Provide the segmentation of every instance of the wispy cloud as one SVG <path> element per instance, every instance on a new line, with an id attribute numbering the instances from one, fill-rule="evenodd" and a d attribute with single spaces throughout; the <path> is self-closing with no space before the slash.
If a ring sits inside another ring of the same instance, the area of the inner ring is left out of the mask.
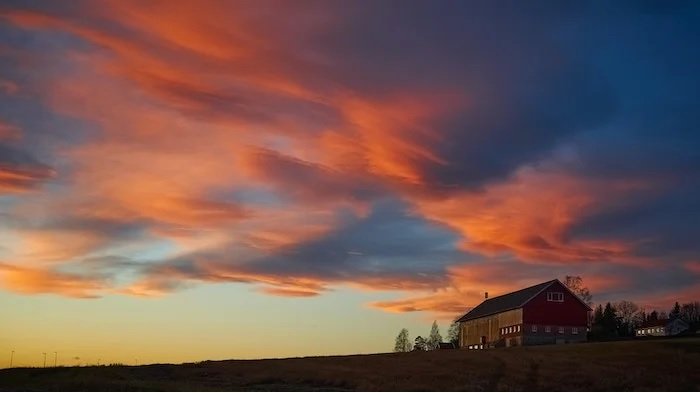
<path id="1" fill-rule="evenodd" d="M 696 6 L 670 8 L 665 15 L 675 23 L 647 29 L 647 11 L 630 4 L 605 5 L 620 11 L 600 12 L 595 6 L 553 6 L 543 13 L 518 5 L 506 10 L 491 4 L 376 3 L 369 7 L 331 2 L 263 3 L 106 1 L 4 6 L 0 12 L 4 79 L 0 83 L 0 234 L 0 257 L 13 263 L 4 265 L 2 286 L 10 291 L 87 297 L 116 292 L 142 296 L 161 296 L 194 285 L 227 282 L 250 283 L 262 294 L 295 297 L 321 296 L 341 284 L 368 291 L 399 291 L 407 296 L 371 305 L 392 312 L 425 311 L 452 313 L 479 301 L 484 290 L 496 293 L 565 274 L 580 274 L 603 297 L 637 296 L 641 284 L 672 296 L 698 296 L 696 289 L 680 272 L 695 273 L 700 163 L 695 132 L 698 80 L 693 73 L 700 60 L 694 50 Z M 653 284 L 648 280 L 661 274 L 668 278 Z"/>

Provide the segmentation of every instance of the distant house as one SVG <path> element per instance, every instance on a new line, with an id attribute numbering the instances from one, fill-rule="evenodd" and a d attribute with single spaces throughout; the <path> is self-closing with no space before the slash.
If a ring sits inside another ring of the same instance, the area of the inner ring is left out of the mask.
<path id="1" fill-rule="evenodd" d="M 482 349 L 492 347 L 503 347 L 527 345 L 552 344 L 586 341 L 591 308 L 559 281 L 555 279 L 510 293 L 491 298 L 486 293 L 486 300 L 459 318 L 459 348 Z"/>
<path id="2" fill-rule="evenodd" d="M 679 318 L 673 319 L 661 319 L 653 321 L 648 321 L 644 323 L 636 330 L 635 334 L 637 337 L 652 336 L 671 336 L 679 334 L 689 329 L 689 326 L 686 322 Z"/>

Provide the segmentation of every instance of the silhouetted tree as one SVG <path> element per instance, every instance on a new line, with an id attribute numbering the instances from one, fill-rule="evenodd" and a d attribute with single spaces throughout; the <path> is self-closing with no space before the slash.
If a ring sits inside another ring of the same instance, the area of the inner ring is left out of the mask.
<path id="1" fill-rule="evenodd" d="M 671 319 L 675 319 L 680 317 L 681 311 L 681 307 L 679 303 L 677 302 L 676 301 L 672 309 L 669 314 L 669 318 Z"/>
<path id="2" fill-rule="evenodd" d="M 412 348 L 409 338 L 409 334 L 408 330 L 404 328 L 400 332 L 396 338 L 394 352 L 410 352 Z"/>
<path id="3" fill-rule="evenodd" d="M 609 335 L 614 335 L 617 331 L 618 326 L 618 322 L 617 316 L 615 310 L 610 302 L 608 302 L 605 307 L 603 311 L 602 325 L 606 334 Z"/>
<path id="4" fill-rule="evenodd" d="M 459 323 L 455 321 L 453 321 L 448 330 L 447 337 L 447 341 L 456 345 L 460 344 L 459 343 Z"/>
<path id="5" fill-rule="evenodd" d="M 658 318 L 661 319 L 667 319 L 668 317 L 668 316 L 665 311 L 661 311 L 658 315 Z"/>
<path id="6" fill-rule="evenodd" d="M 682 319 L 689 324 L 692 331 L 694 331 L 700 328 L 700 302 L 693 302 L 685 303 L 681 306 L 680 317 Z"/>
<path id="7" fill-rule="evenodd" d="M 434 321 L 433 325 L 432 325 L 430 334 L 427 343 L 428 350 L 432 350 L 437 349 L 439 348 L 439 344 L 442 342 L 442 337 L 439 331 L 439 328 L 436 321 Z"/>
<path id="8" fill-rule="evenodd" d="M 579 276 L 566 276 L 564 284 L 575 294 L 584 302 L 590 306 L 592 305 L 592 296 L 589 289 L 583 286 L 583 279 Z"/>
<path id="9" fill-rule="evenodd" d="M 603 317 L 603 310 L 602 305 L 599 304 L 595 309 L 594 311 L 593 322 L 594 325 L 599 325 L 602 323 Z"/>
<path id="10" fill-rule="evenodd" d="M 428 350 L 426 340 L 420 336 L 417 336 L 415 340 L 413 348 L 414 351 L 426 351 Z"/>
<path id="11" fill-rule="evenodd" d="M 618 331 L 622 336 L 626 336 L 632 334 L 634 330 L 639 324 L 638 305 L 630 301 L 622 300 L 613 305 L 620 325 Z"/>
<path id="12" fill-rule="evenodd" d="M 654 310 L 650 313 L 649 314 L 647 318 L 647 321 L 657 321 L 659 318 L 659 313 L 655 310 Z"/>

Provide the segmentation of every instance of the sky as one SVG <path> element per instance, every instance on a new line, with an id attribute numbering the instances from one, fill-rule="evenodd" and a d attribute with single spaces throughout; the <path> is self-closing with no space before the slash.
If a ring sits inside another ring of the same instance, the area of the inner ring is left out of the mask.
<path id="1" fill-rule="evenodd" d="M 59 364 L 167 362 L 381 352 L 390 351 L 400 328 L 425 336 L 436 319 L 445 333 L 450 321 L 480 302 L 486 290 L 493 296 L 566 275 L 582 276 L 596 303 L 626 299 L 665 311 L 674 303 L 700 299 L 700 75 L 700 3 L 689 1 L 570 2 L 566 1 L 162 1 L 4 1 L 0 7 L 0 368 L 13 356 L 14 365 L 42 365 L 44 351 Z"/>

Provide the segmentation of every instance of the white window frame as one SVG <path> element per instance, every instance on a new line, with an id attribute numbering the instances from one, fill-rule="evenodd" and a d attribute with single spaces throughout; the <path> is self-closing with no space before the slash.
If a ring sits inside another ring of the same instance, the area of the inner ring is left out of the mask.
<path id="1" fill-rule="evenodd" d="M 564 296 L 563 292 L 547 292 L 547 301 L 554 302 L 564 302 Z"/>
<path id="2" fill-rule="evenodd" d="M 547 333 L 551 333 L 551 327 L 549 326 L 545 326 L 545 332 Z"/>
<path id="3" fill-rule="evenodd" d="M 519 325 L 517 326 L 516 327 L 516 332 L 520 332 L 520 325 Z"/>
<path id="4" fill-rule="evenodd" d="M 565 330 L 563 326 L 559 326 L 558 329 L 558 333 L 560 334 L 564 334 Z"/>
<path id="5" fill-rule="evenodd" d="M 538 326 L 537 325 L 533 325 L 531 326 L 531 330 L 533 333 L 537 333 L 538 329 Z"/>
<path id="6" fill-rule="evenodd" d="M 572 334 L 573 334 L 577 335 L 579 332 L 577 327 L 572 327 Z"/>

